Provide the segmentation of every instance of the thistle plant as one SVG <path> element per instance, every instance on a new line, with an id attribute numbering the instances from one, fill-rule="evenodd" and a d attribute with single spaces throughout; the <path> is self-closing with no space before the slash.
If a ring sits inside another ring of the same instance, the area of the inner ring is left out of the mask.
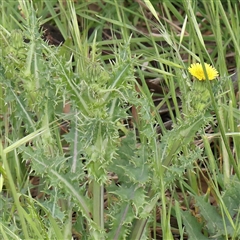
<path id="1" fill-rule="evenodd" d="M 0 9 L 1 16 L 0 23 L 0 115 L 1 119 L 0 170 L 0 239 L 175 239 L 239 238 L 238 192 L 239 188 L 239 95 L 230 88 L 231 80 L 227 71 L 227 53 L 231 47 L 236 54 L 233 62 L 239 63 L 239 16 L 236 3 L 215 1 L 198 4 L 194 1 L 144 1 L 132 3 L 128 1 L 93 1 L 81 3 L 77 1 L 29 1 L 2 1 Z M 55 26 L 65 41 L 56 46 L 43 39 L 45 22 Z M 211 62 L 215 67 L 204 62 Z"/>
<path id="2" fill-rule="evenodd" d="M 205 75 L 204 69 L 200 63 L 194 63 L 196 64 L 191 64 L 191 65 L 188 69 L 191 75 L 195 77 L 196 78 L 193 82 L 191 86 L 191 88 L 188 94 L 187 95 L 187 99 L 186 101 L 190 107 L 189 110 L 191 111 L 189 112 L 194 111 L 194 115 L 197 112 L 205 112 L 210 106 L 209 107 L 210 97 L 210 91 L 207 87 L 206 83 L 203 82 L 207 79 L 211 81 L 215 79 L 218 75 L 218 74 L 217 70 L 208 64 L 204 63 L 205 66 L 206 76 Z"/>

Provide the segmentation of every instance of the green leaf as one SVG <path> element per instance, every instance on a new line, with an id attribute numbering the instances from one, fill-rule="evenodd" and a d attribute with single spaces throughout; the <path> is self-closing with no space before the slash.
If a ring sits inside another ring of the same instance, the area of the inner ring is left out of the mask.
<path id="1" fill-rule="evenodd" d="M 236 108 L 232 108 L 233 113 L 233 117 L 237 119 L 238 121 L 240 118 L 240 110 Z M 225 104 L 220 105 L 227 111 L 229 111 L 229 106 Z"/>
<path id="2" fill-rule="evenodd" d="M 186 211 L 182 211 L 182 216 L 184 225 L 186 226 L 186 230 L 188 234 L 188 240 L 208 240 L 209 238 L 203 235 L 201 231 L 202 231 L 202 225 L 197 221 L 195 217 L 192 216 L 190 212 Z"/>
<path id="3" fill-rule="evenodd" d="M 160 147 L 164 150 L 160 151 L 165 155 L 161 156 L 161 159 L 164 159 L 162 163 L 166 166 L 169 166 L 174 155 L 176 155 L 180 150 L 181 152 L 181 147 L 184 146 L 188 145 L 194 138 L 196 134 L 196 132 L 200 130 L 207 124 L 211 121 L 212 117 L 200 114 L 196 116 L 190 116 L 181 122 L 170 131 L 162 137 L 162 142 L 160 143 Z"/>
<path id="4" fill-rule="evenodd" d="M 159 23 L 160 23 L 160 20 L 156 11 L 152 4 L 149 0 L 144 0 L 144 1 L 146 5 L 149 9 L 151 13 L 152 13 Z"/>
<path id="5" fill-rule="evenodd" d="M 231 180 L 229 184 L 226 185 L 226 190 L 224 191 L 222 199 L 226 206 L 229 212 L 233 219 L 234 217 L 234 215 L 239 214 L 239 210 L 240 206 L 239 202 L 240 196 L 240 183 L 237 178 L 236 180 L 235 178 Z"/>
<path id="6" fill-rule="evenodd" d="M 128 182 L 127 180 L 131 181 L 133 183 L 137 183 L 138 181 L 141 185 L 142 184 L 146 183 L 149 179 L 149 174 L 150 172 L 148 163 L 147 165 L 148 156 L 148 152 L 147 147 L 141 146 L 137 148 L 136 136 L 133 132 L 129 132 L 127 136 L 121 140 L 121 144 L 118 149 L 116 153 L 117 153 L 116 159 L 114 161 L 110 166 L 109 170 L 116 173 L 118 176 L 120 182 Z"/>
<path id="7" fill-rule="evenodd" d="M 200 213 L 206 222 L 205 224 L 207 228 L 210 235 L 212 235 L 219 231 L 224 229 L 224 227 L 222 217 L 217 211 L 216 208 L 209 203 L 205 201 L 203 197 L 199 196 L 195 196 L 194 198 L 196 199 L 196 204 L 199 208 L 200 209 Z"/>
<path id="8" fill-rule="evenodd" d="M 126 239 L 126 237 L 129 233 L 129 228 L 132 223 L 134 218 L 134 214 L 133 210 L 128 202 L 125 202 L 117 205 L 116 203 L 115 206 L 113 208 L 111 215 L 108 216 L 112 218 L 111 229 L 112 229 L 108 234 L 108 239 Z"/>

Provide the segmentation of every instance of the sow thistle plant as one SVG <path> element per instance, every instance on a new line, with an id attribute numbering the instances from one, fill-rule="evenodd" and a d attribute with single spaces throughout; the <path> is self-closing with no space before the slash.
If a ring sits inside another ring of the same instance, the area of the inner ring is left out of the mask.
<path id="1" fill-rule="evenodd" d="M 209 103 L 210 97 L 210 93 L 205 81 L 207 80 L 207 79 L 211 81 L 215 80 L 218 76 L 218 71 L 213 67 L 209 64 L 205 63 L 204 64 L 206 72 L 205 74 L 204 69 L 201 63 L 192 63 L 188 69 L 188 70 L 191 75 L 197 79 L 193 81 L 193 82 L 190 90 L 187 97 L 187 102 L 189 106 L 189 111 L 194 113 L 193 114 L 197 112 L 204 112 L 208 109 L 210 105 Z"/>
<path id="2" fill-rule="evenodd" d="M 126 34 L 122 34 L 121 44 L 115 39 L 110 42 L 114 45 L 111 64 L 106 64 L 96 42 L 78 32 L 78 25 L 72 0 L 60 5 L 60 13 L 51 18 L 60 26 L 73 34 L 60 47 L 52 47 L 42 40 L 39 28 L 41 24 L 35 15 L 36 11 L 30 8 L 30 1 L 23 1 L 27 8 L 24 16 L 30 16 L 24 24 L 24 31 L 5 30 L 1 34 L 2 45 L 1 50 L 0 73 L 4 114 L 1 126 L 5 127 L 4 146 L 0 147 L 0 155 L 5 165 L 0 165 L 1 175 L 0 183 L 3 191 L 0 211 L 5 212 L 0 217 L 0 238 L 7 239 L 73 239 L 73 234 L 80 239 L 173 239 L 171 224 L 172 216 L 177 218 L 178 228 L 183 233 L 179 238 L 184 239 L 185 227 L 190 229 L 189 239 L 204 239 L 193 234 L 198 230 L 201 234 L 202 227 L 186 209 L 188 196 L 198 195 L 197 172 L 198 163 L 205 160 L 205 149 L 195 145 L 196 133 L 203 133 L 205 128 L 212 120 L 210 94 L 218 94 L 222 82 L 217 80 L 218 71 L 208 63 L 192 63 L 188 69 L 194 80 L 187 85 L 182 76 L 182 70 L 177 69 L 170 61 L 164 62 L 174 73 L 181 72 L 178 82 L 171 81 L 172 87 L 163 102 L 176 95 L 175 88 L 179 86 L 183 104 L 182 113 L 177 101 L 171 116 L 174 124 L 172 130 L 166 130 L 147 86 L 145 72 L 138 68 L 140 62 L 131 46 L 139 41 L 137 36 L 133 34 L 134 42 Z M 219 222 L 221 218 L 220 214 L 211 212 L 212 206 L 206 202 L 207 195 L 201 199 L 195 198 L 212 237 L 217 233 L 216 227 L 224 231 L 225 225 Z M 226 192 L 224 201 L 234 209 L 229 219 L 235 219 L 235 211 L 239 206 L 239 186 Z M 137 108 L 138 118 L 132 129 L 126 124 L 131 118 L 131 106 Z M 40 176 L 40 184 L 36 187 L 39 194 L 34 195 L 29 179 Z M 68 121 L 69 129 L 63 134 L 59 133 L 60 121 Z M 127 33 L 125 27 L 130 26 L 121 22 L 117 27 L 118 32 Z M 72 29 L 62 25 L 59 16 L 64 17 L 71 25 Z M 66 102 L 70 103 L 70 109 L 67 113 L 62 111 Z M 164 129 L 160 137 L 155 128 L 160 125 Z M 179 54 L 172 54 L 169 59 L 181 60 Z M 51 7 L 51 1 L 45 1 L 47 8 L 47 13 Z M 125 17 L 121 7 L 116 15 Z M 114 25 L 117 21 L 114 17 L 108 21 Z M 106 4 L 117 4 L 118 1 L 106 1 Z M 185 200 L 184 211 L 182 210 L 182 196 Z M 135 80 L 136 76 L 142 81 L 142 86 Z M 156 51 L 154 55 L 162 54 L 156 46 Z M 213 154 L 207 138 L 205 140 L 209 145 L 209 153 Z M 145 58 L 141 43 L 141 57 Z M 177 195 L 180 187 L 181 191 L 179 202 Z M 235 192 L 234 199 L 227 197 Z M 159 58 L 165 59 L 167 55 L 163 54 Z M 151 63 L 151 58 L 146 57 L 147 62 Z M 165 6 L 172 3 L 167 0 Z M 210 83 L 213 89 L 207 89 Z M 172 47 L 168 53 L 173 53 Z M 173 113 L 178 108 L 178 114 Z M 156 234 L 161 230 L 161 236 Z M 136 91 L 136 84 L 140 91 Z"/>
<path id="3" fill-rule="evenodd" d="M 17 221 L 18 230 L 24 225 L 31 238 L 39 239 L 36 224 L 42 224 L 46 229 L 50 229 L 61 239 L 67 239 L 64 234 L 71 235 L 71 228 L 76 229 L 84 238 L 99 239 L 123 239 L 128 237 L 132 239 L 139 239 L 143 236 L 147 236 L 146 225 L 156 204 L 165 193 L 165 187 L 169 186 L 184 173 L 185 168 L 190 167 L 195 159 L 200 157 L 201 152 L 192 150 L 192 157 L 178 161 L 178 155 L 184 145 L 188 145 L 192 140 L 196 131 L 206 123 L 198 117 L 176 127 L 162 137 L 161 143 L 157 142 L 157 133 L 154 127 L 156 120 L 151 113 L 151 95 L 147 98 L 143 95 L 139 99 L 139 93 L 135 91 L 134 61 L 129 50 L 129 41 L 115 51 L 116 60 L 111 67 L 105 69 L 97 60 L 97 50 L 89 56 L 83 56 L 76 62 L 76 72 L 72 72 L 64 66 L 70 61 L 66 56 L 64 45 L 57 49 L 49 47 L 41 39 L 37 39 L 37 45 L 30 41 L 29 45 L 25 44 L 26 50 L 24 61 L 30 64 L 29 85 L 21 84 L 21 90 L 27 90 L 24 94 L 20 95 L 19 86 L 12 81 L 17 75 L 15 65 L 11 67 L 12 75 L 3 75 L 1 82 L 6 88 L 6 93 L 11 96 L 8 102 L 17 113 L 16 116 L 23 125 L 20 129 L 29 124 L 33 129 L 43 125 L 45 130 L 40 137 L 33 139 L 30 144 L 16 148 L 20 161 L 31 161 L 31 169 L 36 176 L 42 176 L 44 183 L 41 190 L 47 195 L 43 203 L 38 204 L 38 210 L 44 212 L 33 227 Z M 138 126 L 140 135 L 138 140 L 134 129 L 128 130 L 122 120 L 129 118 L 128 110 L 132 104 L 139 109 L 138 115 L 141 120 Z M 60 137 L 55 125 L 57 116 L 70 121 L 70 132 Z M 71 111 L 67 114 L 62 114 L 53 102 L 63 105 L 61 96 L 67 97 L 71 104 Z M 44 219 L 45 213 L 56 218 L 53 226 L 57 225 L 64 230 L 55 229 Z M 29 63 L 30 50 L 33 46 L 37 47 L 34 53 L 34 64 Z M 25 64 L 18 67 L 21 77 L 25 76 Z M 72 225 L 72 212 L 76 212 L 76 223 Z M 65 155 L 62 151 L 64 140 L 68 147 Z M 117 175 L 118 183 L 111 178 L 110 174 Z M 19 231 L 15 231 L 23 238 L 29 236 Z M 167 212 L 163 210 L 162 219 L 166 220 Z M 8 59 L 10 52 L 5 52 L 3 59 Z M 16 122 L 11 118 L 11 124 L 16 127 Z M 104 208 L 104 200 L 107 196 L 107 204 Z M 182 169 L 177 169 L 179 164 L 184 165 Z M 2 62 L 4 69 L 8 67 L 6 63 Z M 17 136 L 8 136 L 15 141 Z M 22 195 L 26 200 L 31 196 Z M 33 222 L 29 217 L 25 222 Z M 37 122 L 32 121 L 37 116 Z M 32 104 L 34 99 L 37 104 Z M 26 127 L 29 132 L 31 127 Z M 28 185 L 27 180 L 23 185 Z M 75 59 L 80 56 L 76 54 Z M 18 190 L 24 192 L 23 188 Z"/>

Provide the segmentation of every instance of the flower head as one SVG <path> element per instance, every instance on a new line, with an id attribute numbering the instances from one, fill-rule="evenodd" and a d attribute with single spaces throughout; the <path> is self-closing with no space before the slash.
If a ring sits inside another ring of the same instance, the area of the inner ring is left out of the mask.
<path id="1" fill-rule="evenodd" d="M 192 76 L 196 77 L 199 80 L 206 80 L 205 74 L 204 73 L 203 66 L 199 63 L 193 63 L 195 64 L 191 64 L 191 65 L 188 69 L 188 70 Z M 218 75 L 218 71 L 213 67 L 210 64 L 204 63 L 206 70 L 207 75 L 209 80 L 211 80 L 215 79 Z"/>

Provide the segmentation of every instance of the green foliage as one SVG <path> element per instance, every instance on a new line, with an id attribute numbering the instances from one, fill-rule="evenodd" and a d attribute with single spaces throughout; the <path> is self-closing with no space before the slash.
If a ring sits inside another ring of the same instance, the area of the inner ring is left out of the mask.
<path id="1" fill-rule="evenodd" d="M 182 211 L 183 217 L 183 221 L 186 226 L 189 237 L 193 239 L 202 239 L 206 238 L 221 239 L 229 238 L 234 239 L 238 239 L 240 233 L 238 228 L 239 216 L 239 181 L 233 178 L 227 186 L 227 190 L 223 192 L 222 197 L 218 200 L 220 201 L 219 206 L 214 206 L 207 202 L 204 197 L 198 196 L 194 196 L 195 203 L 201 217 L 199 217 L 199 222 L 192 216 L 190 212 L 186 212 Z M 205 236 L 201 235 L 202 230 L 208 234 Z"/>
<path id="2" fill-rule="evenodd" d="M 198 222 L 196 218 L 192 216 L 190 212 L 186 212 L 182 211 L 183 224 L 184 223 L 186 227 L 186 229 L 188 233 L 189 234 L 188 239 L 209 239 L 208 237 L 204 236 L 201 232 L 201 224 Z"/>
<path id="3" fill-rule="evenodd" d="M 236 160 L 239 156 L 239 120 L 238 99 L 232 88 L 228 89 L 230 78 L 226 76 L 225 56 L 229 46 L 233 45 L 238 54 L 239 15 L 235 13 L 235 3 L 223 3 L 230 13 L 230 25 L 221 1 L 197 4 L 193 2 L 171 1 L 144 1 L 140 4 L 127 1 L 84 1 L 35 1 L 11 1 L 7 4 L 3 0 L 0 9 L 1 16 L 0 23 L 0 116 L 1 120 L 0 171 L 0 239 L 72 239 L 72 233 L 79 239 L 173 239 L 171 216 L 176 217 L 181 238 L 188 234 L 189 239 L 215 239 L 239 239 L 239 179 L 229 177 L 233 170 L 239 176 L 239 164 Z M 215 65 L 222 77 L 216 82 L 192 82 L 186 70 L 191 61 L 185 65 L 186 55 L 199 62 L 217 60 Z M 213 206 L 206 201 L 209 195 L 200 196 L 199 170 L 204 167 L 211 178 L 211 186 L 221 185 L 223 191 L 214 189 L 218 206 Z M 64 43 L 56 47 L 43 40 L 41 26 L 45 23 L 55 24 L 65 39 Z M 194 200 L 198 215 L 194 216 L 189 211 L 188 191 Z M 160 96 L 149 92 L 149 78 L 157 81 L 155 88 L 161 90 Z M 172 123 L 171 130 L 166 129 L 163 117 L 158 111 L 168 111 L 168 118 Z M 213 41 L 218 48 L 208 51 L 206 44 Z M 156 109 L 154 101 L 157 96 L 161 99 Z M 213 126 L 208 134 L 204 134 L 206 127 Z M 68 128 L 64 134 L 60 130 L 65 124 Z M 223 26 L 227 29 L 229 33 L 222 33 Z M 213 35 L 204 36 L 210 29 Z M 110 33 L 112 38 L 102 39 Z M 156 132 L 160 125 L 161 133 Z M 209 27 L 205 23 L 205 19 L 209 22 Z M 210 142 L 215 147 L 210 149 Z M 71 109 L 66 111 L 66 105 Z M 175 25 L 176 20 L 181 24 Z M 224 178 L 219 180 L 222 173 Z M 221 144 L 217 145 L 218 138 Z"/>

